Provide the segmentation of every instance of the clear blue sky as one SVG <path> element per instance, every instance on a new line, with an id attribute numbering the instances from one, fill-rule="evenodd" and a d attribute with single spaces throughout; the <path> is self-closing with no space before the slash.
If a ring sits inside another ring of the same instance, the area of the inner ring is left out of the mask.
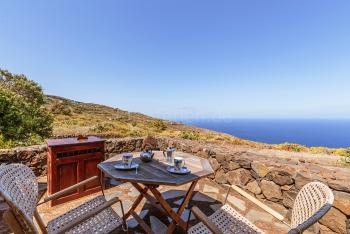
<path id="1" fill-rule="evenodd" d="M 237 1 L 177 0 L 172 1 L 116 0 L 106 1 L 70 0 L 48 1 L 21 1 L 9 0 L 0 2 L 0 67 L 15 73 L 22 73 L 41 84 L 47 94 L 53 94 L 80 101 L 104 104 L 128 110 L 166 118 L 193 117 L 274 117 L 278 118 L 311 117 L 350 117 L 350 1 L 293 0 L 287 1 L 247 0 Z"/>

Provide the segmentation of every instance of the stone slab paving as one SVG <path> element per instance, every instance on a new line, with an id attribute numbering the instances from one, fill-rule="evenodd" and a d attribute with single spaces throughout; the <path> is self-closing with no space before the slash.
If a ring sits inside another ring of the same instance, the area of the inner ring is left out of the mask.
<path id="1" fill-rule="evenodd" d="M 256 225 L 268 233 L 284 233 L 288 230 L 286 226 L 281 223 L 276 219 L 259 208 L 232 190 L 226 201 L 231 205 L 239 212 L 246 217 Z M 227 190 L 207 179 L 204 179 L 199 182 L 192 200 L 190 206 L 196 205 L 208 216 L 217 210 L 223 203 Z M 158 234 L 164 231 L 171 221 L 171 219 L 162 215 L 148 203 L 144 199 L 140 206 L 136 210 L 145 221 Z M 47 205 L 43 205 L 38 209 L 45 222 L 47 222 L 68 210 L 77 206 L 99 194 L 99 192 L 74 201 L 69 202 L 65 204 L 59 205 L 52 208 Z M 123 202 L 125 210 L 128 210 L 131 206 L 138 193 L 130 184 L 126 183 L 106 189 L 105 194 L 108 199 L 114 196 L 118 196 Z M 189 185 L 184 185 L 177 187 L 160 186 L 160 190 L 175 211 L 179 207 Z M 134 219 L 131 217 L 128 221 L 130 233 L 143 233 L 143 231 Z M 119 204 L 113 206 L 117 213 L 121 215 L 121 210 Z M 189 214 L 189 209 L 186 209 L 182 216 L 187 219 Z M 190 224 L 194 224 L 198 222 L 194 217 L 191 217 Z M 185 233 L 177 229 L 175 233 Z M 120 233 L 119 229 L 114 233 Z"/>
<path id="2" fill-rule="evenodd" d="M 233 191 L 230 192 L 227 202 L 231 205 L 239 212 L 250 220 L 257 226 L 268 233 L 284 233 L 289 229 L 279 221 Z M 225 198 L 227 189 L 218 185 L 207 179 L 204 179 L 199 182 L 192 200 L 190 206 L 196 205 L 208 216 L 220 208 Z M 157 234 L 163 232 L 172 220 L 162 215 L 148 203 L 144 200 L 136 210 L 145 221 Z M 99 192 L 74 201 L 52 207 L 45 204 L 39 207 L 39 212 L 45 223 L 54 218 L 94 197 L 101 194 Z M 130 184 L 126 183 L 112 187 L 105 190 L 105 194 L 108 200 L 113 196 L 117 196 L 123 201 L 124 209 L 127 211 L 131 206 L 138 193 Z M 172 187 L 162 186 L 160 189 L 164 196 L 176 211 L 180 205 L 180 202 L 187 190 L 189 185 L 185 185 L 177 187 Z M 145 233 L 131 216 L 128 221 L 129 227 L 129 233 Z M 122 211 L 117 203 L 113 207 L 120 216 Z M 189 214 L 189 209 L 186 209 L 182 216 L 187 219 Z M 192 216 L 189 224 L 196 224 L 198 221 Z M 174 233 L 185 233 L 181 230 L 177 229 Z M 117 230 L 113 233 L 122 233 L 121 230 Z M 4 233 L 2 229 L 0 233 Z"/>

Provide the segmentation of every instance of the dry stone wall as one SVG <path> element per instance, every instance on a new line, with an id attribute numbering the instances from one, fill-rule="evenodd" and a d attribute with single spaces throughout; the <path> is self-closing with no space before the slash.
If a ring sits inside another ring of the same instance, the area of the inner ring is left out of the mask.
<path id="1" fill-rule="evenodd" d="M 347 233 L 346 228 L 347 221 L 350 217 L 350 169 L 324 165 L 321 157 L 318 164 L 311 160 L 312 164 L 303 159 L 294 159 L 258 154 L 210 144 L 203 144 L 181 140 L 179 141 L 168 139 L 159 148 L 163 148 L 168 144 L 176 147 L 180 150 L 198 155 L 207 158 L 216 172 L 212 179 L 219 184 L 232 184 L 239 185 L 244 188 L 248 192 L 271 207 L 290 218 L 294 200 L 299 190 L 307 183 L 313 181 L 319 181 L 328 185 L 333 191 L 335 198 L 334 204 L 330 211 L 321 219 L 319 223 L 312 228 L 311 231 L 323 233 Z"/>
<path id="2" fill-rule="evenodd" d="M 169 146 L 175 147 L 181 151 L 194 154 L 208 159 L 215 171 L 215 175 L 210 178 L 218 184 L 235 184 L 239 185 L 252 195 L 278 211 L 285 214 L 290 217 L 294 199 L 302 186 L 311 181 L 320 181 L 326 184 L 333 190 L 335 197 L 335 201 L 332 208 L 320 221 L 314 229 L 314 232 L 317 227 L 321 233 L 346 233 L 346 220 L 350 218 L 350 169 L 331 166 L 329 166 L 329 157 L 326 163 L 322 163 L 322 158 L 318 159 L 306 160 L 302 158 L 283 157 L 279 157 L 275 155 L 261 154 L 230 145 L 220 145 L 194 141 L 172 138 L 161 137 L 156 139 L 158 140 L 158 149 L 162 150 Z M 19 162 L 26 164 L 38 175 L 46 175 L 46 145 L 37 146 L 7 150 L 0 150 L 0 163 Z M 106 158 L 118 153 L 136 151 L 140 151 L 143 140 L 143 138 L 124 138 L 120 139 L 108 139 L 106 142 Z"/>

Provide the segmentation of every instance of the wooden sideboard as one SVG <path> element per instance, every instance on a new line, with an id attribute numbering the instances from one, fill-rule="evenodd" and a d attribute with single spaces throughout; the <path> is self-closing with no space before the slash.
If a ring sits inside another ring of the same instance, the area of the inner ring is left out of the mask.
<path id="1" fill-rule="evenodd" d="M 86 139 L 78 140 L 77 138 L 51 139 L 47 141 L 48 151 L 47 166 L 48 164 L 48 171 L 47 175 L 48 179 L 48 194 L 51 195 L 63 189 L 96 175 L 101 178 L 101 173 L 97 166 L 97 165 L 104 160 L 105 141 L 97 137 L 91 136 Z M 83 187 L 78 189 L 67 195 L 55 200 L 51 201 L 50 205 L 52 206 L 76 199 L 101 190 L 100 182 L 96 181 L 97 182 L 92 182 Z"/>

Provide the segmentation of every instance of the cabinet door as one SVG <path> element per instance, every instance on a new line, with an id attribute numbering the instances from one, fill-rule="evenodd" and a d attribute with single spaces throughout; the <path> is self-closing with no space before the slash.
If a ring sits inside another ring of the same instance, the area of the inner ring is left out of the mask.
<path id="1" fill-rule="evenodd" d="M 57 165 L 57 180 L 55 192 L 57 192 L 66 188 L 73 185 L 78 183 L 78 163 L 76 162 L 72 162 L 70 163 Z M 69 196 L 73 194 L 77 194 L 79 192 L 76 190 L 66 195 L 65 196 L 65 197 Z"/>
<path id="2" fill-rule="evenodd" d="M 84 159 L 82 163 L 83 165 L 83 169 L 84 175 L 82 179 L 83 180 L 87 179 L 93 176 L 100 176 L 100 171 L 97 167 L 97 165 L 103 160 L 99 157 L 97 158 L 90 158 Z M 91 182 L 84 187 L 84 191 L 86 191 L 100 186 L 99 181 L 96 180 Z"/>

